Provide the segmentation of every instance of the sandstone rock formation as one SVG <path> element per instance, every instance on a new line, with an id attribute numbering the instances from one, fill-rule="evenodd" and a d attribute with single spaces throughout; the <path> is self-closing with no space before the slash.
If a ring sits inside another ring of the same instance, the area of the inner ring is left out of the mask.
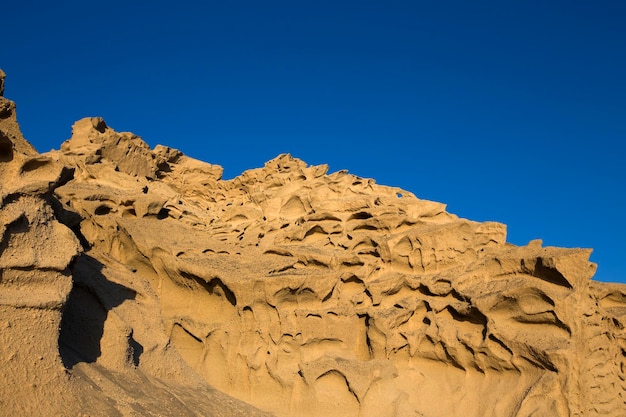
<path id="1" fill-rule="evenodd" d="M 537 240 L 521 248 L 507 243 L 505 225 L 465 220 L 446 212 L 443 204 L 417 199 L 413 194 L 343 172 L 328 174 L 326 166 L 310 166 L 285 154 L 230 181 L 221 180 L 222 168 L 196 160 L 163 145 L 151 150 L 137 135 L 115 132 L 100 118 L 85 118 L 75 123 L 72 136 L 59 150 L 40 155 L 20 136 L 11 103 L 8 116 L 0 120 L 1 227 L 0 242 L 0 358 L 4 380 L 0 380 L 0 410 L 8 415 L 211 415 L 346 416 L 476 416 L 510 417 L 569 416 L 624 416 L 626 405 L 626 286 L 591 281 L 596 266 L 588 261 L 590 250 L 545 247 Z"/>
<path id="2" fill-rule="evenodd" d="M 4 93 L 4 83 L 5 81 L 6 75 L 2 69 L 0 69 L 0 97 L 3 97 Z"/>

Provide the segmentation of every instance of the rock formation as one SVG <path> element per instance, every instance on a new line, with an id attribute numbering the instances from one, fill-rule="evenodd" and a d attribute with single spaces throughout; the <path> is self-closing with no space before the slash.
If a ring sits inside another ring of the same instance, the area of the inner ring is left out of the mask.
<path id="1" fill-rule="evenodd" d="M 2 69 L 0 69 L 0 97 L 3 97 L 4 93 L 4 83 L 6 75 Z"/>
<path id="2" fill-rule="evenodd" d="M 21 136 L 15 117 L 15 105 L 2 97 L 0 127 L 0 228 L 0 356 L 3 372 L 0 388 L 0 415 L 235 415 L 400 417 L 404 416 L 453 417 L 623 416 L 626 405 L 626 285 L 592 282 L 595 265 L 587 261 L 591 250 L 544 247 L 539 240 L 519 248 L 506 242 L 506 226 L 495 222 L 477 223 L 447 213 L 443 204 L 418 199 L 412 193 L 343 172 L 328 174 L 326 166 L 310 166 L 286 154 L 228 181 L 221 179 L 222 169 L 163 146 L 152 149 L 135 134 L 114 132 L 101 118 L 85 118 L 73 125 L 73 135 L 58 150 L 39 155 Z"/>

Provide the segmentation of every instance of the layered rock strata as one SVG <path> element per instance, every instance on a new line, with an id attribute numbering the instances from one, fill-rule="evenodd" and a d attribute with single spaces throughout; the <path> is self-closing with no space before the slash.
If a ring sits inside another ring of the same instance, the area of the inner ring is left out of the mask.
<path id="1" fill-rule="evenodd" d="M 520 247 L 506 243 L 506 226 L 493 222 L 477 223 L 447 213 L 443 204 L 418 199 L 412 193 L 343 172 L 328 174 L 326 166 L 312 166 L 283 154 L 258 169 L 247 171 L 233 180 L 222 180 L 222 168 L 189 157 L 174 149 L 158 145 L 154 150 L 134 134 L 114 132 L 101 118 L 86 118 L 75 123 L 72 137 L 57 150 L 40 156 L 19 135 L 14 118 L 2 125 L 1 160 L 3 230 L 0 249 L 2 324 L 0 351 L 7 369 L 0 399 L 17 411 L 20 405 L 10 400 L 10 392 L 24 393 L 37 375 L 50 375 L 42 385 L 49 394 L 50 410 L 63 394 L 72 408 L 99 415 L 83 398 L 92 398 L 107 407 L 100 415 L 231 415 L 258 412 L 233 398 L 279 416 L 442 416 L 622 416 L 626 407 L 626 286 L 591 281 L 596 266 L 588 261 L 590 250 L 543 247 L 539 240 Z M 31 337 L 29 348 L 15 345 Z M 158 397 L 160 409 L 148 405 Z"/>

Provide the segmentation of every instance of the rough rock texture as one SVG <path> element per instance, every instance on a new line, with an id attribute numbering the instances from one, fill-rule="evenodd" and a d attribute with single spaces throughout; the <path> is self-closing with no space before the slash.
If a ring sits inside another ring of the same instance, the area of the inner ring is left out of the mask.
<path id="1" fill-rule="evenodd" d="M 163 145 L 151 150 L 138 136 L 112 131 L 100 117 L 79 120 L 61 149 L 40 156 L 22 139 L 12 112 L 8 124 L 0 120 L 1 235 L 0 248 L 0 359 L 4 371 L 0 381 L 0 410 L 8 415 L 265 415 L 245 403 L 279 416 L 447 416 L 505 417 L 576 416 L 623 416 L 626 409 L 626 286 L 591 281 L 596 266 L 588 261 L 590 250 L 543 247 L 539 240 L 521 248 L 506 243 L 506 227 L 500 223 L 476 223 L 447 213 L 443 204 L 418 199 L 411 193 L 342 172 L 327 174 L 327 166 L 310 166 L 285 154 L 234 179 L 221 180 L 222 168 L 193 159 Z"/>
<path id="2" fill-rule="evenodd" d="M 74 177 L 74 172 L 84 172 L 79 168 L 59 163 L 53 157 L 38 154 L 22 136 L 16 120 L 14 103 L 0 96 L 0 117 L 0 416 L 264 416 L 268 415 L 211 387 L 187 365 L 165 335 L 157 298 L 149 283 L 108 254 L 92 250 L 82 234 L 82 217 L 69 207 L 62 205 L 56 191 Z M 95 185 L 95 190 L 105 185 L 107 180 Z M 132 135 L 123 138 L 133 141 Z"/>
<path id="3" fill-rule="evenodd" d="M 4 84 L 6 76 L 6 75 L 2 69 L 0 69 L 0 96 L 1 98 L 4 94 Z"/>

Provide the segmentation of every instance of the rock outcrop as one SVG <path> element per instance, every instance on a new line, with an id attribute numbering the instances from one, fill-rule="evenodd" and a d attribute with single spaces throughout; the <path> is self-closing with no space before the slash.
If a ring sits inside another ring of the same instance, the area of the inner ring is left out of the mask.
<path id="1" fill-rule="evenodd" d="M 544 247 L 539 240 L 519 248 L 506 242 L 506 226 L 495 222 L 477 223 L 449 214 L 443 204 L 418 199 L 412 193 L 343 172 L 328 174 L 326 166 L 312 166 L 285 154 L 232 180 L 221 180 L 222 168 L 196 160 L 163 145 L 151 150 L 138 136 L 113 131 L 100 117 L 76 121 L 71 138 L 59 150 L 40 155 L 20 136 L 11 103 L 9 117 L 0 120 L 1 235 L 0 258 L 1 357 L 5 379 L 0 386 L 0 409 L 16 414 L 69 415 L 265 415 L 260 410 L 280 416 L 443 416 L 509 417 L 570 416 L 622 416 L 626 407 L 626 285 L 592 282 L 595 265 L 587 261 L 591 250 Z"/>
<path id="2" fill-rule="evenodd" d="M 6 76 L 6 75 L 2 69 L 0 69 L 0 97 L 3 97 L 4 95 L 4 84 Z"/>

